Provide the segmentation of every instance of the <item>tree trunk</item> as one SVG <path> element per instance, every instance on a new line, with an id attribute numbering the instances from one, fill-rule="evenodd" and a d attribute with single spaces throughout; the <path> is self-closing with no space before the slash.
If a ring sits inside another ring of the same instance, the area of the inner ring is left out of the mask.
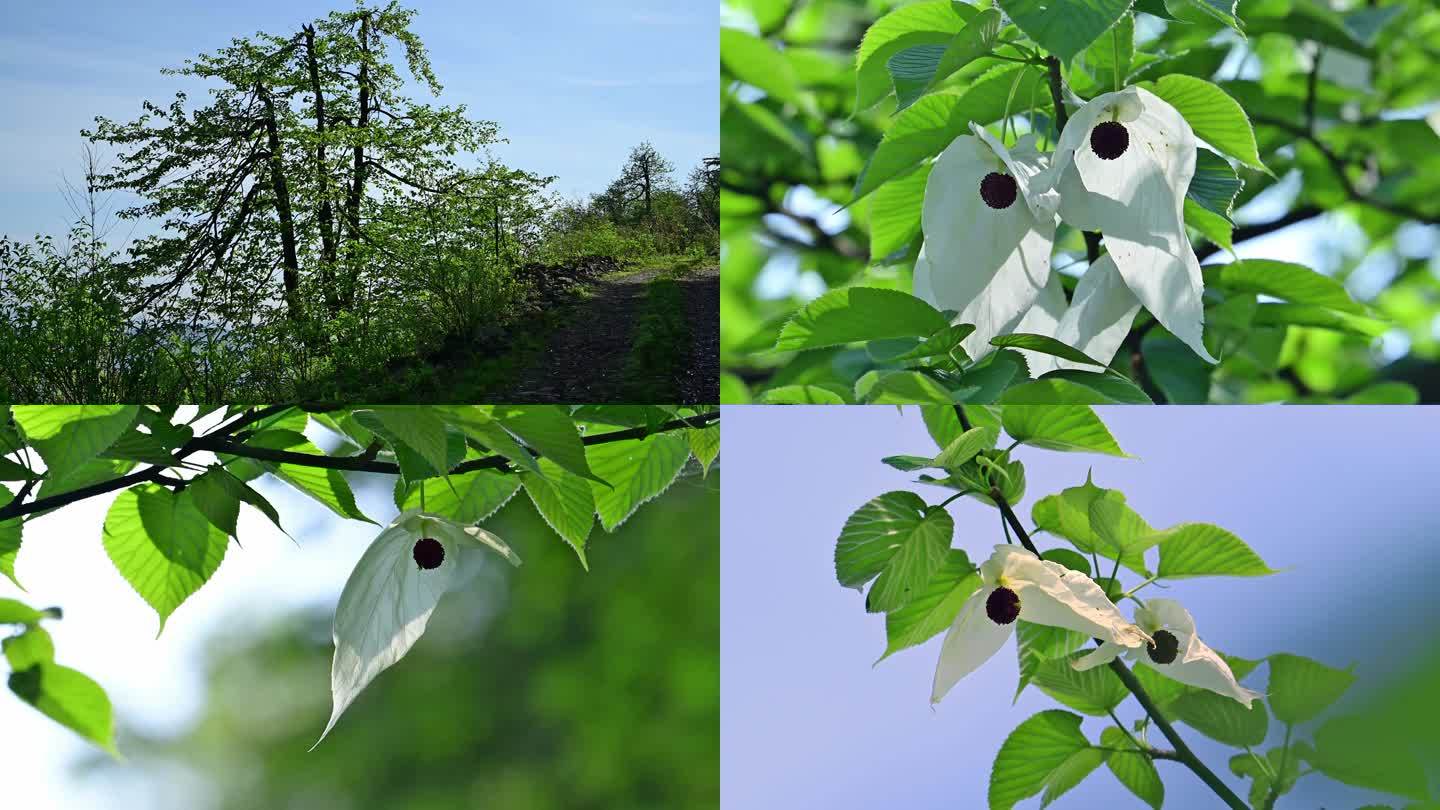
<path id="1" fill-rule="evenodd" d="M 363 197 L 366 179 L 365 153 L 362 138 L 353 148 L 353 161 L 352 184 L 346 201 L 346 215 L 352 243 L 360 238 L 359 206 Z M 366 15 L 361 20 L 359 39 L 361 58 L 358 75 L 358 105 L 357 128 L 363 132 L 367 128 L 370 114 L 369 61 L 370 16 Z M 346 271 L 346 278 L 342 298 L 343 305 L 347 307 L 353 304 L 357 283 L 358 265 L 351 261 Z"/>
<path id="2" fill-rule="evenodd" d="M 651 169 L 649 161 L 647 160 L 641 164 L 641 175 L 645 207 L 645 212 L 647 220 L 653 220 L 652 202 L 651 195 Z"/>
<path id="3" fill-rule="evenodd" d="M 272 187 L 275 193 L 282 249 L 283 279 L 288 315 L 293 322 L 302 319 L 302 309 L 299 294 L 299 273 L 296 236 L 288 185 L 284 172 L 283 160 L 273 100 L 267 88 L 261 83 L 257 83 L 257 93 L 263 101 L 265 109 L 265 119 Z"/>
<path id="4" fill-rule="evenodd" d="M 315 29 L 307 24 L 303 29 L 309 74 L 314 101 L 315 126 L 317 138 L 314 153 L 314 170 L 320 201 L 317 217 L 322 245 L 321 283 L 328 309 L 333 314 L 339 311 L 339 299 L 334 284 L 334 276 L 337 254 L 333 212 L 329 194 L 329 183 L 325 139 L 326 125 L 325 102 L 319 73 L 315 42 Z"/>

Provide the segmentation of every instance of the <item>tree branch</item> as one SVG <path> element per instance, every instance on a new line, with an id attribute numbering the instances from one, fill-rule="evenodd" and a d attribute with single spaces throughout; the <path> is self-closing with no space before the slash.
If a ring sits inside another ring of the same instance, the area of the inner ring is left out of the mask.
<path id="1" fill-rule="evenodd" d="M 399 474 L 398 464 L 374 460 L 371 455 L 332 457 L 249 446 L 230 437 L 235 431 L 264 417 L 287 409 L 292 406 L 272 406 L 245 415 L 210 433 L 189 441 L 174 453 L 176 462 L 197 451 L 205 451 L 266 461 L 345 471 Z M 143 482 L 161 480 L 168 466 L 153 466 L 146 469 L 88 487 L 22 504 L 19 497 L 0 511 L 0 521 L 51 509 Z M 718 410 L 694 416 L 673 419 L 654 428 L 634 428 L 582 437 L 582 444 L 588 446 L 642 438 L 652 434 L 687 428 L 698 428 L 718 423 L 720 415 Z M 464 462 L 448 472 L 456 474 L 483 469 L 509 470 L 509 460 L 502 456 L 493 455 Z M 530 451 L 537 459 L 541 454 Z"/>
<path id="2" fill-rule="evenodd" d="M 1135 697 L 1152 721 L 1174 748 L 1174 758 L 1185 765 L 1220 797 L 1232 810 L 1251 810 L 1248 806 L 1212 771 L 1197 757 L 1170 723 L 1165 718 L 1146 691 L 1126 665 L 1117 657 L 1109 663 L 1111 669 Z M 1039 556 L 1039 552 L 1029 535 L 998 488 L 992 488 L 989 495 L 999 508 L 1004 518 L 1026 549 Z"/>

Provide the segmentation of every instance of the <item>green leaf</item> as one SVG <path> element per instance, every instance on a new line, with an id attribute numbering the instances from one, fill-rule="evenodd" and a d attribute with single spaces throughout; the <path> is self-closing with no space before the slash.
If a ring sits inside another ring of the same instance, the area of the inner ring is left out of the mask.
<path id="1" fill-rule="evenodd" d="M 892 179 L 908 172 L 926 159 L 939 154 L 958 136 L 969 135 L 968 123 L 989 124 L 1005 116 L 1008 104 L 1018 104 L 1017 99 L 1040 99 L 1046 108 L 1049 104 L 1046 73 L 1037 67 L 1026 65 L 1007 65 L 991 71 L 960 89 L 947 89 L 927 94 L 898 115 L 871 156 L 858 180 L 851 200 L 858 200 Z"/>
<path id="2" fill-rule="evenodd" d="M 704 475 L 708 476 L 708 471 L 711 465 L 720 454 L 720 428 L 718 423 L 713 423 L 703 428 L 686 430 L 686 436 L 692 453 L 701 465 Z"/>
<path id="3" fill-rule="evenodd" d="M 1060 357 L 1067 360 L 1102 367 L 1106 365 L 1090 357 L 1084 353 L 1052 337 L 1037 334 L 1021 333 L 996 336 L 990 341 L 993 346 L 1023 349 Z"/>
<path id="4" fill-rule="evenodd" d="M 1314 718 L 1340 698 L 1356 680 L 1350 671 L 1333 668 L 1308 658 L 1287 654 L 1274 654 L 1269 657 L 1270 673 L 1267 695 L 1271 710 L 1278 720 L 1290 724 L 1304 723 Z"/>
<path id="5" fill-rule="evenodd" d="M 140 484 L 120 493 L 108 511 L 103 528 L 103 545 L 113 564 L 132 587 L 159 615 L 161 633 L 169 616 L 213 575 L 223 560 L 228 542 L 226 534 L 214 526 L 196 506 L 192 494 L 188 490 L 177 495 L 164 487 L 154 484 Z"/>
<path id="6" fill-rule="evenodd" d="M 16 578 L 14 567 L 22 543 L 23 521 L 20 517 L 0 522 L 0 571 L 18 587 L 22 587 Z M 4 488 L 0 486 L 0 507 L 8 506 L 13 499 L 13 495 Z"/>
<path id="7" fill-rule="evenodd" d="M 360 511 L 356 505 L 353 493 L 341 471 L 310 466 L 303 464 L 263 462 L 262 466 L 278 478 L 326 506 L 339 516 L 374 523 Z M 287 430 L 266 430 L 252 436 L 246 441 L 248 445 L 324 457 L 324 453 L 300 433 Z"/>
<path id="8" fill-rule="evenodd" d="M 1342 332 L 1368 338 L 1380 337 L 1391 329 L 1391 324 L 1378 319 L 1353 315 L 1319 306 L 1304 304 L 1263 303 L 1258 306 L 1252 323 L 1257 326 L 1301 326 Z"/>
<path id="9" fill-rule="evenodd" d="M 115 756 L 112 708 L 107 695 L 97 683 L 81 672 L 53 663 L 47 663 L 11 673 L 8 680 L 9 687 L 14 694 L 47 716 Z"/>
<path id="10" fill-rule="evenodd" d="M 136 466 L 136 462 L 125 460 L 93 459 L 63 478 L 53 479 L 48 476 L 43 480 L 34 498 L 39 500 L 77 490 L 91 485 L 113 480 L 128 473 Z M 51 509 L 30 514 L 29 519 L 55 511 Z"/>
<path id="11" fill-rule="evenodd" d="M 239 502 L 243 501 L 258 509 L 284 534 L 277 510 L 261 494 L 222 467 L 212 467 L 203 474 L 191 480 L 189 487 L 197 507 L 214 525 L 231 536 L 235 536 Z"/>
<path id="12" fill-rule="evenodd" d="M 431 409 L 423 406 L 377 406 L 367 411 L 358 411 L 354 414 L 357 420 L 367 428 L 375 429 L 362 418 L 368 413 L 374 416 L 390 437 L 406 446 L 426 462 L 434 475 L 444 474 L 449 468 L 445 421 Z M 407 475 L 407 480 L 416 480 L 417 476 Z"/>
<path id="13" fill-rule="evenodd" d="M 1101 745 L 1108 748 L 1125 750 L 1111 752 L 1107 760 L 1108 767 L 1117 780 L 1137 797 L 1156 810 L 1160 810 L 1164 801 L 1164 786 L 1153 764 L 1147 756 L 1138 752 L 1122 729 L 1113 726 L 1105 729 L 1101 736 Z"/>
<path id="14" fill-rule="evenodd" d="M 1079 572 L 1086 576 L 1099 575 L 1096 572 L 1092 572 L 1089 560 L 1081 554 L 1069 549 L 1061 547 L 1047 550 L 1040 555 L 1042 559 L 1058 563 L 1070 570 Z"/>
<path id="15" fill-rule="evenodd" d="M 461 430 L 468 436 L 490 451 L 504 457 L 520 469 L 539 472 L 539 467 L 533 454 L 526 450 L 483 406 L 462 405 L 458 406 L 432 406 L 434 410 L 449 424 Z"/>
<path id="16" fill-rule="evenodd" d="M 1070 654 L 1085 645 L 1086 637 L 1076 631 L 1019 620 L 1016 626 L 1017 651 L 1019 679 L 1015 695 L 1016 700 L 1026 686 L 1030 684 L 1041 665 L 1050 660 L 1067 660 Z"/>
<path id="17" fill-rule="evenodd" d="M 1144 337 L 1141 345 L 1146 367 L 1156 385 L 1171 404 L 1202 404 L 1208 401 L 1210 386 L 1210 376 L 1214 367 L 1199 357 L 1185 344 L 1167 333 L 1152 331 Z"/>
<path id="18" fill-rule="evenodd" d="M 97 456 L 128 430 L 137 417 L 138 405 L 13 405 L 11 413 L 29 441 L 45 462 L 49 479 L 60 479 L 66 477 Z"/>
<path id="19" fill-rule="evenodd" d="M 886 67 L 889 58 L 903 49 L 917 45 L 947 43 L 977 13 L 975 9 L 963 3 L 946 0 L 926 0 L 901 7 L 881 17 L 866 30 L 856 55 L 856 97 L 855 110 L 857 114 L 878 102 L 890 92 L 891 86 Z"/>
<path id="20" fill-rule="evenodd" d="M 1001 14 L 993 9 L 986 9 L 978 14 L 945 44 L 921 44 L 908 47 L 892 55 L 886 62 L 897 97 L 897 111 L 904 109 L 965 65 L 992 51 L 1002 23 Z"/>
<path id="21" fill-rule="evenodd" d="M 0 457 L 0 481 L 28 481 L 37 476 L 24 466 L 6 458 Z"/>
<path id="22" fill-rule="evenodd" d="M 996 442 L 998 433 L 993 427 L 973 427 L 953 440 L 934 460 L 932 466 L 943 468 L 957 468 L 969 461 L 980 451 L 993 448 Z"/>
<path id="23" fill-rule="evenodd" d="M 1269 172 L 1260 160 L 1251 123 L 1239 103 L 1217 86 L 1203 79 L 1181 74 L 1169 74 L 1155 81 L 1142 84 L 1181 113 L 1194 131 L 1195 135 L 1220 151 L 1257 170 Z"/>
<path id="24" fill-rule="evenodd" d="M 922 643 L 945 630 L 952 624 L 962 605 L 980 586 L 980 578 L 964 551 L 957 549 L 947 549 L 945 561 L 903 607 L 889 612 L 886 617 L 887 648 L 879 660 L 883 660 L 896 652 Z"/>
<path id="25" fill-rule="evenodd" d="M 893 491 L 874 498 L 851 515 L 838 538 L 835 554 L 836 574 L 841 586 L 859 589 L 875 577 L 866 602 L 870 612 L 893 611 L 905 606 L 922 591 L 946 560 L 953 533 L 953 520 L 945 510 L 929 506 L 916 494 L 904 491 Z"/>
<path id="26" fill-rule="evenodd" d="M 1071 662 L 1088 653 L 1080 650 L 1066 657 L 1052 658 L 1044 661 L 1036 668 L 1031 682 L 1043 692 L 1064 705 L 1082 713 L 1094 716 L 1104 716 L 1131 695 L 1124 684 L 1107 667 L 1097 667 L 1082 671 L 1074 668 Z"/>
<path id="27" fill-rule="evenodd" d="M 922 164 L 917 168 L 882 185 L 871 200 L 869 208 L 870 226 L 870 259 L 873 264 L 907 247 L 920 232 L 925 188 L 932 168 L 932 164 Z"/>
<path id="28" fill-rule="evenodd" d="M 1206 149 L 1200 148 L 1197 152 L 1196 168 L 1186 192 L 1187 202 L 1193 202 L 1208 211 L 1223 218 L 1227 225 L 1234 223 L 1231 218 L 1233 202 L 1244 185 L 1231 165 L 1222 157 Z M 1222 246 L 1229 247 L 1231 241 L 1227 235 Z"/>
<path id="29" fill-rule="evenodd" d="M 1361 316 L 1366 316 L 1370 310 L 1352 299 L 1341 282 L 1331 277 L 1323 275 L 1301 265 L 1273 260 L 1248 259 L 1225 264 L 1205 267 L 1206 286 L 1219 286 L 1235 292 L 1255 293 L 1273 296 L 1298 304 L 1317 305 L 1341 312 Z"/>
<path id="30" fill-rule="evenodd" d="M 1061 381 L 1089 389 L 1096 397 L 1081 403 L 1082 395 L 1074 392 L 1067 385 L 1064 393 L 1042 389 L 1033 389 L 1031 394 L 1015 393 L 1029 387 L 1028 383 L 1011 388 L 1003 399 L 1008 399 L 1016 404 L 1047 404 L 1050 400 L 1054 403 L 1089 404 L 1154 404 L 1148 395 L 1129 378 L 1119 374 L 1066 369 L 1046 373 L 1037 382 L 1053 385 L 1050 381 Z"/>
<path id="31" fill-rule="evenodd" d="M 1041 803 L 1042 808 L 1046 807 L 1065 793 L 1079 784 L 1107 760 L 1107 752 L 1097 748 L 1086 748 L 1074 753 L 1052 772 L 1046 782 Z"/>
<path id="32" fill-rule="evenodd" d="M 913 404 L 922 403 L 943 404 L 956 402 L 954 396 L 937 381 L 923 373 L 914 371 L 886 371 L 872 370 L 864 374 L 856 383 L 856 399 L 867 404 Z"/>
<path id="33" fill-rule="evenodd" d="M 1160 545 L 1160 559 L 1157 574 L 1160 578 L 1172 579 L 1205 576 L 1261 576 L 1275 573 L 1251 548 L 1235 535 L 1218 526 L 1200 523 L 1184 523 L 1158 533 L 1154 542 Z"/>
<path id="34" fill-rule="evenodd" d="M 722 69 L 738 80 L 756 87 L 777 100 L 799 105 L 801 101 L 801 94 L 792 66 L 783 54 L 767 41 L 740 30 L 722 27 L 720 31 L 720 53 Z"/>
<path id="35" fill-rule="evenodd" d="M 8 637 L 0 641 L 0 648 L 13 671 L 21 671 L 37 665 L 54 662 L 54 645 L 50 634 L 38 625 L 31 625 L 18 635 Z"/>
<path id="36" fill-rule="evenodd" d="M 1096 540 L 1095 551 L 1111 559 L 1118 558 L 1122 565 L 1135 572 L 1148 577 L 1150 573 L 1145 562 L 1145 551 L 1167 538 L 1166 533 L 1158 533 L 1121 499 L 1100 497 L 1090 502 L 1089 521 L 1091 530 Z"/>
<path id="37" fill-rule="evenodd" d="M 780 351 L 794 351 L 888 338 L 928 336 L 948 325 L 944 316 L 927 303 L 907 293 L 880 288 L 850 287 L 831 291 L 807 304 L 783 327 L 775 348 Z"/>
<path id="38" fill-rule="evenodd" d="M 31 608 L 23 603 L 13 599 L 5 598 L 0 598 L 0 624 L 33 624 L 46 617 L 48 613 Z"/>
<path id="39" fill-rule="evenodd" d="M 846 399 L 834 391 L 826 387 L 817 385 L 787 385 L 767 390 L 760 395 L 758 404 L 773 405 L 804 405 L 808 404 L 829 405 L 846 405 Z"/>
<path id="40" fill-rule="evenodd" d="M 588 463 L 595 475 L 610 485 L 592 482 L 592 490 L 602 526 L 611 533 L 643 504 L 665 491 L 679 475 L 689 457 L 689 448 L 685 437 L 670 433 L 650 435 L 643 439 L 593 445 L 587 448 Z"/>
<path id="41" fill-rule="evenodd" d="M 954 392 L 954 398 L 976 405 L 994 403 L 1010 387 L 1029 379 L 1028 367 L 1022 355 L 1013 350 L 1001 349 L 990 354 L 965 371 L 961 380 L 961 387 Z"/>
<path id="42" fill-rule="evenodd" d="M 544 474 L 520 472 L 520 479 L 530 500 L 547 524 L 574 549 L 583 566 L 588 570 L 585 546 L 594 524 L 595 502 L 589 481 L 563 468 L 549 458 L 542 457 L 539 462 Z"/>
<path id="43" fill-rule="evenodd" d="M 543 457 L 548 458 L 560 467 L 579 477 L 604 483 L 593 474 L 588 463 L 583 442 L 573 420 L 563 408 L 553 405 L 522 405 L 518 406 L 496 406 L 494 415 L 503 427 Z"/>
<path id="44" fill-rule="evenodd" d="M 1132 670 L 1138 680 L 1161 711 L 1168 714 L 1172 703 L 1184 694 L 1190 691 L 1189 687 L 1164 675 L 1141 661 Z M 1241 677 L 1237 674 L 1237 680 Z"/>
<path id="45" fill-rule="evenodd" d="M 173 449 L 189 437 L 187 436 L 175 445 L 168 445 L 154 434 L 130 430 L 122 435 L 113 443 L 99 454 L 103 458 L 131 460 L 159 466 L 172 466 L 176 464 L 173 454 Z M 188 426 L 181 426 L 188 433 Z"/>
<path id="46" fill-rule="evenodd" d="M 1125 455 L 1103 423 L 1088 405 L 1005 405 L 1002 410 L 1002 424 L 1006 433 L 1015 440 L 1034 447 L 1067 452 L 1091 452 L 1120 456 Z"/>
<path id="47" fill-rule="evenodd" d="M 908 351 L 893 358 L 897 361 L 906 361 L 921 360 L 938 356 L 946 357 L 954 361 L 964 362 L 969 358 L 960 343 L 974 331 L 974 326 L 969 324 L 950 325 L 929 336 L 918 345 Z"/>
<path id="48" fill-rule="evenodd" d="M 1256 701 L 1249 710 L 1242 704 L 1230 698 L 1205 690 L 1191 690 L 1181 695 L 1171 703 L 1169 709 L 1178 719 L 1205 735 L 1220 742 L 1238 747 L 1257 746 L 1263 743 L 1268 729 L 1268 714 L 1262 701 Z"/>
<path id="49" fill-rule="evenodd" d="M 1414 750 L 1406 750 L 1390 738 L 1389 730 L 1383 727 L 1378 728 L 1372 719 L 1361 716 L 1340 716 L 1329 719 L 1318 728 L 1314 736 L 1314 750 L 1309 759 L 1311 765 L 1328 777 L 1349 785 L 1379 790 L 1418 800 L 1429 799 L 1428 780 L 1425 768 Z"/>
<path id="50" fill-rule="evenodd" d="M 1068 62 L 1114 25 L 1130 8 L 1132 0 L 1069 0 L 1058 4 L 1050 0 L 998 0 L 998 4 L 1022 31 L 1046 50 L 1056 55 L 1064 62 Z"/>
<path id="51" fill-rule="evenodd" d="M 1033 506 L 1031 515 L 1038 531 L 1045 531 L 1068 540 L 1083 552 L 1107 552 L 1113 557 L 1115 550 L 1111 544 L 1102 542 L 1091 527 L 1091 507 L 1097 499 L 1113 499 L 1123 503 L 1126 497 L 1119 491 L 1094 486 L 1092 476 L 1088 475 L 1084 485 L 1065 489 L 1060 493 L 1044 497 Z"/>
<path id="52" fill-rule="evenodd" d="M 421 487 L 424 486 L 424 507 L 426 511 L 446 517 L 458 523 L 473 524 L 481 522 L 503 507 L 520 488 L 521 482 L 517 475 L 507 474 L 491 469 L 481 469 L 448 476 L 444 479 L 413 483 L 404 489 L 397 505 L 403 511 L 421 508 Z"/>
<path id="53" fill-rule="evenodd" d="M 1019 725 L 1006 739 L 997 755 L 992 768 L 988 796 L 989 810 L 1012 810 L 1016 803 L 1041 791 L 1055 770 L 1060 767 L 1074 754 L 1090 746 L 1080 729 L 1082 717 L 1062 710 L 1050 710 L 1036 714 Z"/>

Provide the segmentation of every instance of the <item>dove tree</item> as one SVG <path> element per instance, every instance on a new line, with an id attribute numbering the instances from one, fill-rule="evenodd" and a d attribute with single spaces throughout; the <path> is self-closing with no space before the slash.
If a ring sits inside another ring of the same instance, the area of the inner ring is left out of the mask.
<path id="1" fill-rule="evenodd" d="M 613 532 L 643 505 L 661 496 L 682 475 L 706 475 L 719 456 L 719 410 L 670 406 L 558 406 L 548 405 L 169 407 L 126 405 L 0 405 L 0 552 L 0 572 L 19 590 L 16 563 L 30 543 L 45 542 L 45 515 L 85 499 L 112 497 L 98 540 L 121 578 L 156 612 L 160 634 L 188 600 L 204 598 L 203 587 L 230 554 L 243 554 L 237 534 L 241 504 L 256 510 L 283 532 L 290 523 L 253 484 L 264 476 L 289 486 L 336 515 L 376 528 L 376 535 L 337 596 L 332 673 L 333 713 L 322 739 L 366 685 L 401 659 L 421 635 L 445 591 L 466 585 L 465 567 L 494 560 L 519 566 L 519 550 L 538 542 L 564 542 L 588 571 L 596 521 L 604 532 Z M 0 598 L 0 627 L 10 690 L 17 697 L 110 753 L 116 753 L 113 709 L 103 688 L 87 675 L 61 665 L 46 625 L 63 617 L 60 607 L 37 608 L 9 596 Z M 556 538 L 501 538 L 481 525 L 522 491 Z M 396 516 L 383 529 L 358 506 L 346 473 L 391 475 Z"/>
<path id="2" fill-rule="evenodd" d="M 727 213 L 722 274 L 732 282 L 722 354 L 726 369 L 721 401 L 776 403 L 1177 403 L 1283 401 L 1411 402 L 1431 397 L 1435 306 L 1421 282 L 1434 251 L 1427 226 L 1440 225 L 1439 190 L 1430 162 L 1440 146 L 1440 118 L 1430 113 L 1440 89 L 1423 69 L 1418 33 L 1440 30 L 1440 9 L 1401 0 L 1380 5 L 1312 0 L 1252 3 L 1137 0 L 934 0 L 870 4 L 864 12 L 817 0 L 729 0 L 722 4 L 722 209 Z M 1242 244 L 1303 222 L 1303 238 Z"/>
<path id="3" fill-rule="evenodd" d="M 1015 455 L 1019 448 L 1125 456 L 1114 437 L 1090 405 L 920 406 L 935 449 L 929 454 L 893 455 L 881 460 L 895 469 L 919 473 L 915 483 L 951 493 L 935 501 L 909 489 L 884 492 L 858 508 L 841 529 L 834 554 L 838 583 L 865 592 L 865 610 L 885 615 L 884 659 L 943 634 L 930 695 L 942 720 L 995 697 L 967 684 L 966 677 L 1016 639 L 1019 680 L 1015 696 L 1032 687 L 1060 704 L 1023 720 L 1005 740 L 992 765 L 988 795 L 956 797 L 960 805 L 1007 810 L 1037 796 L 1046 807 L 1104 767 L 1138 801 L 1160 810 L 1168 790 L 1212 796 L 1211 803 L 1239 810 L 1272 810 L 1301 778 L 1326 778 L 1424 803 L 1433 800 L 1420 752 L 1401 750 L 1381 766 L 1357 764 L 1356 755 L 1385 730 L 1355 722 L 1355 715 L 1327 712 L 1355 681 L 1353 670 L 1282 652 L 1253 659 L 1222 651 L 1237 641 L 1226 626 L 1207 625 L 1172 596 L 1154 597 L 1157 586 L 1176 596 L 1208 577 L 1264 578 L 1278 573 L 1244 540 L 1216 525 L 1192 521 L 1161 529 L 1150 526 L 1119 490 L 1103 488 L 1091 480 L 1035 500 L 1028 525 L 1015 510 L 1025 493 L 1025 465 Z M 998 511 L 1002 529 L 988 539 L 969 526 L 959 547 L 950 505 L 967 497 Z M 1225 768 L 1203 760 L 1186 741 L 1192 731 L 1235 750 Z M 1283 725 L 1283 742 L 1264 749 L 1273 724 Z M 971 554 L 988 555 L 977 567 Z"/>

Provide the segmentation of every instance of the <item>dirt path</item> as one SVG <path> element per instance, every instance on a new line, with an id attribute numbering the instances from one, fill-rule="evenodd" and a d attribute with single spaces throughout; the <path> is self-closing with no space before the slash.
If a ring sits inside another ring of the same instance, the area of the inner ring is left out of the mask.
<path id="1" fill-rule="evenodd" d="M 626 382 L 624 374 L 639 313 L 650 281 L 668 269 L 655 268 L 599 280 L 590 284 L 590 297 L 576 303 L 564 326 L 551 335 L 542 352 L 509 391 L 488 398 L 495 401 L 565 403 L 611 403 L 621 401 Z M 681 281 L 686 294 L 686 313 L 693 339 L 684 373 L 665 402 L 718 402 L 718 266 L 691 270 Z"/>
<path id="2" fill-rule="evenodd" d="M 719 286 L 720 278 L 718 265 L 698 268 L 681 280 L 686 300 L 686 314 L 692 337 L 688 363 L 679 382 L 680 402 L 686 404 L 719 404 Z"/>

